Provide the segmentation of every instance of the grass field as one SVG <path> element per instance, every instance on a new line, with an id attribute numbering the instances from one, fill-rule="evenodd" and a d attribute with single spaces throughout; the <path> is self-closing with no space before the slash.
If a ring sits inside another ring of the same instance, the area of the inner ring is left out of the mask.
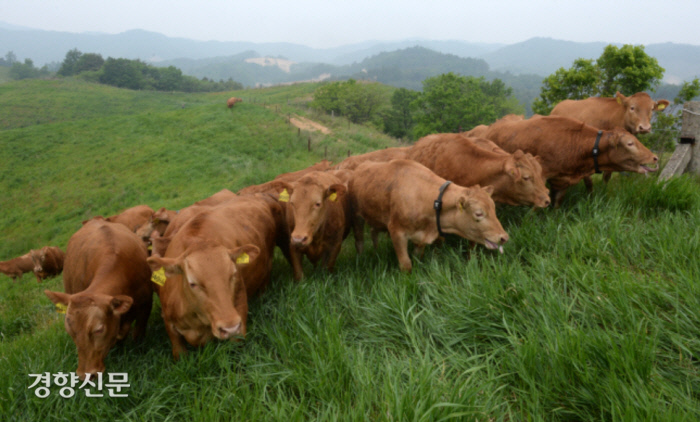
<path id="1" fill-rule="evenodd" d="M 429 421 L 614 420 L 695 421 L 700 419 L 700 232 L 700 180 L 686 176 L 662 185 L 653 177 L 617 174 L 607 186 L 598 180 L 590 196 L 580 186 L 570 190 L 560 210 L 534 210 L 512 207 L 499 208 L 499 218 L 511 237 L 503 256 L 478 246 L 467 259 L 469 245 L 456 237 L 428 248 L 422 260 L 415 257 L 413 274 L 401 274 L 388 237 L 358 257 L 351 239 L 345 243 L 333 275 L 305 264 L 306 279 L 294 284 L 288 264 L 276 255 L 270 289 L 251 301 L 247 339 L 243 343 L 214 342 L 173 363 L 158 304 L 154 308 L 146 341 L 138 345 L 130 341 L 113 349 L 105 362 L 108 372 L 129 373 L 127 398 L 88 398 L 79 389 L 73 398 L 62 398 L 55 386 L 46 399 L 36 397 L 28 374 L 70 372 L 78 366 L 75 347 L 43 289 L 62 290 L 61 276 L 38 285 L 28 273 L 16 284 L 0 274 L 0 420 L 240 420 Z M 307 115 L 331 128 L 334 134 L 300 133 L 285 121 L 288 113 L 309 114 L 302 106 L 316 87 L 312 84 L 215 94 L 176 94 L 126 91 L 68 80 L 12 82 L 0 85 L 0 184 L 0 261 L 48 244 L 63 247 L 85 218 L 112 214 L 137 204 L 180 209 L 223 188 L 235 190 L 311 164 L 325 157 L 338 161 L 346 155 L 394 145 L 396 141 L 336 118 Z M 229 112 L 224 101 L 233 94 L 246 100 Z M 310 136 L 314 150 L 306 151 Z"/>

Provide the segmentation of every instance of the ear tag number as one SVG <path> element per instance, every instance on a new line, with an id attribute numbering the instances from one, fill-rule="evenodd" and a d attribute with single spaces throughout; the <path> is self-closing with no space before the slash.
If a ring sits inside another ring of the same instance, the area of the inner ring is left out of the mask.
<path id="1" fill-rule="evenodd" d="M 160 268 L 160 269 L 154 272 L 153 272 L 151 280 L 154 283 L 160 286 L 164 286 L 166 279 L 164 268 Z"/>
<path id="2" fill-rule="evenodd" d="M 279 197 L 279 201 L 282 202 L 289 202 L 290 197 L 285 187 L 285 189 L 280 193 Z"/>

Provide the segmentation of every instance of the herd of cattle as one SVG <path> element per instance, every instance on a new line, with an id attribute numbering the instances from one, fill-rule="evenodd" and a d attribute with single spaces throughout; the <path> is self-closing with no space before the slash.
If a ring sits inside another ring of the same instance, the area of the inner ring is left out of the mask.
<path id="1" fill-rule="evenodd" d="M 166 330 L 172 344 L 172 355 L 177 360 L 189 344 L 198 347 L 213 339 L 228 339 L 246 336 L 248 298 L 265 288 L 270 281 L 274 248 L 278 246 L 292 268 L 295 281 L 303 278 L 303 257 L 332 271 L 344 240 L 352 230 L 357 253 L 363 252 L 364 224 L 369 225 L 375 247 L 378 233 L 388 231 L 402 271 L 412 271 L 407 242 L 412 241 L 416 255 L 443 234 L 454 234 L 501 252 L 509 237 L 497 219 L 495 203 L 536 207 L 559 206 L 565 189 L 596 172 L 622 171 L 644 173 L 656 170 L 657 157 L 636 139 L 635 134 L 650 131 L 651 112 L 668 106 L 668 100 L 654 101 L 644 92 L 627 97 L 618 93 L 616 97 L 561 102 L 549 116 L 507 116 L 489 126 L 479 126 L 466 133 L 428 135 L 409 147 L 390 148 L 349 157 L 335 166 L 325 160 L 305 169 L 277 176 L 274 180 L 233 192 L 226 189 L 178 211 L 138 205 L 109 218 L 97 217 L 87 220 L 68 242 L 65 257 L 59 248 L 49 247 L 0 263 L 0 271 L 16 279 L 24 272 L 35 272 L 37 280 L 63 272 L 64 292 L 44 291 L 65 317 L 65 327 L 78 348 L 78 376 L 105 371 L 104 359 L 114 343 L 126 337 L 134 322 L 134 339 L 144 336 L 154 291 L 159 297 Z"/>

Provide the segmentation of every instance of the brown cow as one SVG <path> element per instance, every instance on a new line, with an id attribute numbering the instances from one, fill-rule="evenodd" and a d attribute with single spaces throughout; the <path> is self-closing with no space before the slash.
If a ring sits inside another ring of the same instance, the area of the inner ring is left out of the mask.
<path id="1" fill-rule="evenodd" d="M 549 181 L 553 205 L 557 208 L 561 203 L 564 191 L 570 186 L 577 183 L 584 177 L 594 173 L 596 159 L 600 171 L 627 171 L 645 174 L 658 169 L 647 166 L 658 162 L 658 157 L 638 141 L 635 136 L 624 130 L 601 131 L 598 148 L 598 157 L 594 158 L 594 147 L 599 130 L 578 120 L 557 116 L 546 116 L 517 121 L 499 121 L 490 126 L 486 136 L 507 151 L 513 152 L 519 149 L 541 157 L 543 176 Z"/>
<path id="2" fill-rule="evenodd" d="M 105 218 L 109 222 L 123 224 L 133 232 L 135 232 L 150 220 L 153 213 L 153 209 L 146 205 L 139 205 L 123 210 L 118 214 Z"/>
<path id="3" fill-rule="evenodd" d="M 289 182 L 279 181 L 277 190 L 281 190 L 279 200 L 289 204 L 286 208 L 287 218 L 287 227 L 291 230 L 290 239 L 290 248 L 291 262 L 293 269 L 294 279 L 299 280 L 303 277 L 302 262 L 302 256 L 306 255 L 315 266 L 320 260 L 327 269 L 332 272 L 343 241 L 349 232 L 351 227 L 349 223 L 350 205 L 346 193 L 347 187 L 342 181 L 330 173 L 315 171 L 307 174 L 295 181 Z"/>
<path id="4" fill-rule="evenodd" d="M 546 207 L 550 204 L 549 191 L 545 185 L 545 180 L 542 176 L 542 168 L 536 157 L 519 150 L 511 154 L 506 152 L 489 140 L 478 138 L 468 138 L 458 133 L 440 133 L 426 136 L 418 140 L 408 153 L 406 158 L 414 160 L 426 166 L 436 174 L 461 186 L 490 185 L 494 188 L 492 199 L 497 202 L 512 205 L 523 205 L 541 207 Z"/>
<path id="5" fill-rule="evenodd" d="M 149 221 L 136 230 L 136 234 L 148 244 L 150 244 L 149 239 L 154 231 L 158 233 L 163 236 L 170 222 L 175 219 L 179 212 L 173 210 L 169 210 L 163 207 L 158 210 L 153 212 Z"/>
<path id="6" fill-rule="evenodd" d="M 279 175 L 274 178 L 274 180 L 294 181 L 300 178 L 308 173 L 315 171 L 325 171 L 331 168 L 332 162 L 328 160 L 323 160 L 304 169 L 293 172 L 284 173 Z"/>
<path id="7" fill-rule="evenodd" d="M 38 250 L 31 250 L 30 253 L 31 258 L 34 265 L 33 271 L 36 276 L 38 281 L 56 276 L 62 272 L 64 261 L 64 253 L 60 248 L 52 246 L 46 246 Z"/>
<path id="8" fill-rule="evenodd" d="M 166 331 L 171 341 L 173 357 L 177 360 L 186 350 L 186 342 L 195 346 L 201 346 L 215 338 L 223 340 L 245 335 L 247 330 L 248 297 L 263 289 L 269 282 L 277 227 L 275 214 L 282 215 L 282 208 L 273 197 L 260 195 L 236 198 L 198 214 L 186 223 L 172 239 L 164 257 L 151 256 L 148 261 L 154 271 L 163 268 L 166 278 L 164 284 L 158 289 Z"/>
<path id="9" fill-rule="evenodd" d="M 490 197 L 493 187 L 463 187 L 453 183 L 446 186 L 446 180 L 436 175 L 428 168 L 411 160 L 393 160 L 385 163 L 365 162 L 357 168 L 350 182 L 349 190 L 353 209 L 356 214 L 354 229 L 356 242 L 363 243 L 363 220 L 376 230 L 388 231 L 402 270 L 411 272 L 412 266 L 408 253 L 408 240 L 414 242 L 416 253 L 421 254 L 425 245 L 433 243 L 443 233 L 455 234 L 478 243 L 484 244 L 487 248 L 503 251 L 502 246 L 509 238 L 496 217 L 494 201 Z M 433 208 L 439 197 L 442 204 L 438 212 Z"/>
<path id="10" fill-rule="evenodd" d="M 232 109 L 236 103 L 244 101 L 240 98 L 234 97 L 232 97 L 227 100 L 227 107 L 230 109 Z"/>
<path id="11" fill-rule="evenodd" d="M 15 282 L 25 273 L 33 271 L 34 265 L 31 256 L 31 252 L 23 255 L 9 260 L 0 262 L 0 271 L 9 277 Z M 37 274 L 37 281 L 40 282 L 41 280 Z"/>
<path id="12" fill-rule="evenodd" d="M 147 322 L 151 312 L 153 291 L 150 268 L 146 262 L 147 254 L 146 248 L 138 237 L 121 224 L 114 224 L 101 219 L 93 219 L 82 226 L 68 241 L 63 274 L 64 292 L 43 291 L 55 305 L 62 306 L 66 313 L 64 325 L 78 348 L 78 376 L 83 379 L 86 374 L 94 374 L 105 371 L 104 359 L 117 340 L 124 340 L 135 320 L 134 339 L 138 340 L 145 335 Z"/>
<path id="13" fill-rule="evenodd" d="M 379 162 L 386 162 L 395 159 L 405 159 L 408 152 L 411 147 L 393 147 L 372 151 L 367 153 L 351 156 L 345 159 L 333 168 L 336 170 L 354 170 L 362 163 L 366 161 Z"/>
<path id="14" fill-rule="evenodd" d="M 635 135 L 651 132 L 651 120 L 653 112 L 662 110 L 670 105 L 669 101 L 664 99 L 654 101 L 646 92 L 639 92 L 627 97 L 617 91 L 614 98 L 591 97 L 583 100 L 565 100 L 557 104 L 549 115 L 563 116 L 577 119 L 599 129 L 610 130 L 617 128 L 622 128 Z M 592 183 L 590 177 L 585 177 L 584 181 L 588 190 L 592 190 Z M 605 181 L 609 180 L 612 172 L 605 172 L 603 177 Z"/>

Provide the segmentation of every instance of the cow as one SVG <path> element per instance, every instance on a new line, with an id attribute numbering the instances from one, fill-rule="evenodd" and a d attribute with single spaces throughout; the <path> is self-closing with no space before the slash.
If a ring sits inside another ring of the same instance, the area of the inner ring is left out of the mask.
<path id="1" fill-rule="evenodd" d="M 232 109 L 236 103 L 244 101 L 240 98 L 234 97 L 232 97 L 227 100 L 227 107 L 230 109 Z"/>
<path id="2" fill-rule="evenodd" d="M 194 205 L 198 205 L 211 206 L 217 205 L 227 201 L 237 196 L 237 194 L 227 189 L 223 189 L 206 198 L 201 200 L 194 203 Z"/>
<path id="3" fill-rule="evenodd" d="M 286 208 L 287 226 L 290 231 L 290 253 L 294 279 L 298 281 L 303 277 L 302 258 L 305 254 L 314 266 L 320 261 L 328 270 L 332 272 L 343 241 L 350 231 L 350 205 L 346 194 L 347 186 L 339 179 L 329 172 L 313 171 L 292 182 L 278 181 L 276 190 L 280 192 L 279 201 L 289 203 Z"/>
<path id="4" fill-rule="evenodd" d="M 484 135 L 488 129 L 489 125 L 485 125 L 481 124 L 483 125 L 478 125 L 466 132 L 462 132 L 462 135 L 469 137 L 476 138 L 484 138 Z M 499 120 L 503 121 L 516 121 L 524 119 L 524 115 L 509 114 L 504 116 Z"/>
<path id="5" fill-rule="evenodd" d="M 170 222 L 175 219 L 179 212 L 173 210 L 169 210 L 162 206 L 161 208 L 153 212 L 149 221 L 136 230 L 136 234 L 148 245 L 152 244 L 148 241 L 154 232 L 164 235 Z"/>
<path id="6" fill-rule="evenodd" d="M 581 100 L 564 100 L 557 104 L 549 115 L 569 117 L 580 120 L 598 129 L 609 130 L 617 128 L 622 128 L 634 135 L 648 133 L 652 130 L 651 121 L 653 111 L 662 111 L 671 104 L 665 99 L 654 101 L 646 92 L 639 92 L 627 97 L 617 91 L 615 98 L 593 97 Z M 592 180 L 587 176 L 584 180 L 588 192 L 592 191 Z M 611 176 L 612 172 L 605 172 L 603 178 L 607 183 Z"/>
<path id="7" fill-rule="evenodd" d="M 34 267 L 31 256 L 31 252 L 30 252 L 18 257 L 13 258 L 9 260 L 0 262 L 0 271 L 9 277 L 15 282 L 25 273 L 33 271 Z M 41 281 L 40 277 L 37 274 L 37 282 Z"/>
<path id="8" fill-rule="evenodd" d="M 418 140 L 405 156 L 426 166 L 439 176 L 465 187 L 476 185 L 486 186 L 491 185 L 494 191 L 492 197 L 495 202 L 511 205 L 522 205 L 540 207 L 546 207 L 550 204 L 549 193 L 542 175 L 542 168 L 537 158 L 531 154 L 518 150 L 511 154 L 505 151 L 489 140 L 481 138 L 469 138 L 457 133 L 441 133 L 426 136 Z"/>
<path id="9" fill-rule="evenodd" d="M 399 159 L 406 158 L 406 155 L 411 147 L 393 147 L 389 148 L 386 148 L 348 157 L 332 168 L 336 170 L 354 170 L 362 163 L 366 161 L 379 162 L 385 162 L 394 159 Z"/>
<path id="10" fill-rule="evenodd" d="M 64 253 L 60 248 L 53 246 L 45 246 L 38 250 L 31 250 L 30 254 L 33 264 L 33 271 L 37 278 L 38 283 L 39 282 L 44 279 L 56 276 L 62 272 L 65 257 Z"/>
<path id="11" fill-rule="evenodd" d="M 484 245 L 489 249 L 497 249 L 502 253 L 502 245 L 507 242 L 508 236 L 496 217 L 495 204 L 491 197 L 494 188 L 481 186 L 464 187 L 446 181 L 421 164 L 411 160 L 400 159 L 387 162 L 366 162 L 357 167 L 350 182 L 349 191 L 353 210 L 355 214 L 354 231 L 356 242 L 363 243 L 363 226 L 366 221 L 374 230 L 388 231 L 402 271 L 410 272 L 413 268 L 408 252 L 408 240 L 415 244 L 415 252 L 420 255 L 425 245 L 430 244 L 445 233 L 454 234 Z"/>
<path id="12" fill-rule="evenodd" d="M 186 350 L 186 344 L 201 346 L 214 339 L 226 340 L 245 336 L 247 331 L 248 298 L 260 291 L 269 283 L 278 217 L 282 215 L 281 205 L 274 198 L 264 195 L 252 195 L 233 199 L 203 212 L 190 219 L 173 237 L 164 256 L 151 256 L 148 261 L 153 271 L 159 272 L 161 267 L 166 278 L 162 286 L 157 286 L 166 331 L 172 344 L 172 356 L 177 361 Z"/>
<path id="13" fill-rule="evenodd" d="M 274 180 L 279 180 L 292 181 L 296 180 L 310 172 L 319 171 L 325 171 L 330 169 L 332 165 L 332 162 L 328 160 L 323 160 L 304 169 L 293 172 L 283 173 L 275 177 Z"/>
<path id="14" fill-rule="evenodd" d="M 658 164 L 658 157 L 647 148 L 633 135 L 623 129 L 601 130 L 575 119 L 558 116 L 545 116 L 519 121 L 498 121 L 490 126 L 485 136 L 507 151 L 513 153 L 519 149 L 541 157 L 543 177 L 549 181 L 553 207 L 560 207 L 565 189 L 577 183 L 583 178 L 591 175 L 596 171 L 626 171 L 644 174 L 658 170 L 649 166 Z"/>
<path id="15" fill-rule="evenodd" d="M 82 379 L 87 374 L 94 374 L 106 371 L 104 361 L 108 353 L 117 341 L 125 339 L 134 321 L 133 338 L 138 341 L 144 337 L 152 306 L 153 288 L 150 281 L 151 271 L 147 261 L 147 250 L 137 235 L 123 225 L 109 222 L 99 217 L 87 222 L 70 238 L 66 249 L 63 274 L 64 292 L 44 291 L 48 298 L 65 312 L 64 326 L 76 345 L 78 353 L 78 367 L 76 373 Z"/>
<path id="16" fill-rule="evenodd" d="M 118 223 L 123 225 L 130 229 L 132 232 L 136 232 L 139 228 L 145 224 L 150 220 L 153 213 L 153 209 L 146 205 L 138 205 L 122 211 L 118 214 L 105 218 L 109 222 Z"/>

